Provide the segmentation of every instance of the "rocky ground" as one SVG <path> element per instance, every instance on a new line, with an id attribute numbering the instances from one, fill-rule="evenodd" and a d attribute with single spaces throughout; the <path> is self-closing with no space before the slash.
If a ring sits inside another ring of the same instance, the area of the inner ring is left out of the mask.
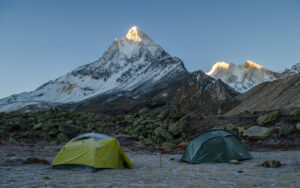
<path id="1" fill-rule="evenodd" d="M 19 143 L 24 140 L 28 140 L 34 142 L 44 141 L 52 145 L 63 143 L 80 134 L 91 132 L 95 132 L 114 136 L 130 145 L 151 151 L 156 150 L 161 146 L 164 152 L 177 152 L 179 145 L 184 145 L 203 131 L 213 128 L 217 128 L 224 129 L 231 132 L 237 136 L 252 150 L 289 149 L 300 149 L 300 109 L 279 110 L 268 112 L 257 112 L 251 113 L 244 111 L 240 114 L 231 116 L 217 115 L 206 116 L 194 113 L 184 113 L 179 109 L 174 107 L 165 109 L 143 109 L 139 113 L 114 116 L 94 113 L 75 112 L 50 109 L 52 110 L 24 113 L 18 112 L 4 113 L 0 113 L 0 141 L 6 141 L 12 143 Z"/>
<path id="2" fill-rule="evenodd" d="M 284 151 L 252 152 L 254 159 L 245 161 L 238 165 L 224 163 L 192 165 L 187 163 L 179 162 L 181 154 L 163 154 L 162 158 L 163 162 L 162 168 L 160 168 L 159 157 L 158 153 L 135 151 L 129 148 L 125 147 L 126 152 L 135 165 L 133 169 L 108 169 L 95 172 L 90 172 L 63 170 L 54 169 L 48 164 L 59 150 L 62 145 L 58 146 L 49 146 L 44 143 L 36 144 L 20 144 L 2 143 L 0 147 L 0 177 L 1 187 L 289 187 L 293 188 L 300 187 L 300 150 Z M 264 161 L 270 159 L 278 160 L 284 165 L 277 168 L 268 168 L 260 166 Z"/>
<path id="3" fill-rule="evenodd" d="M 83 113 L 58 110 L 54 109 L 43 111 L 24 113 L 18 112 L 0 113 L 0 177 L 1 187 L 300 187 L 300 110 L 296 109 L 249 113 L 248 110 L 233 116 L 205 116 L 193 113 L 184 113 L 177 108 L 170 108 L 166 109 L 143 109 L 139 113 L 115 116 L 92 113 Z M 115 170 L 103 170 L 93 173 L 52 169 L 50 163 L 63 144 L 73 137 L 88 132 L 96 132 L 116 136 L 135 165 L 133 169 Z M 219 128 L 227 130 L 239 137 L 252 151 L 254 160 L 244 161 L 239 165 L 225 164 L 207 164 L 195 165 L 179 162 L 184 146 L 194 137 L 200 133 L 211 128 Z M 267 160 L 278 160 L 284 165 L 277 168 L 267 168 L 258 166 Z M 158 150 L 161 146 L 163 153 L 163 168 L 160 168 Z"/>

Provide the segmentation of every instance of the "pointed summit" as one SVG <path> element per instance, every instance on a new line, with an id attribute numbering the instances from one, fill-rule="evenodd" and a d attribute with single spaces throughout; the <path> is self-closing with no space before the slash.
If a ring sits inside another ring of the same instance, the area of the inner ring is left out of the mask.
<path id="1" fill-rule="evenodd" d="M 148 39 L 146 40 L 151 40 L 145 33 L 136 26 L 133 26 L 128 32 L 125 37 L 126 39 L 136 42 L 141 42 L 143 40 Z"/>
<path id="2" fill-rule="evenodd" d="M 140 36 L 139 35 L 139 28 L 138 30 L 137 26 L 133 26 L 128 32 L 126 35 L 126 38 L 129 40 L 131 40 L 135 42 L 140 42 L 142 40 Z"/>

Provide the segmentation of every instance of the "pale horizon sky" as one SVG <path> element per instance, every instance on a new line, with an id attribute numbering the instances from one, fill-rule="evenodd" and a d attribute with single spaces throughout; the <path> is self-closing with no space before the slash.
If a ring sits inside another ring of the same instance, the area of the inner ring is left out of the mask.
<path id="1" fill-rule="evenodd" d="M 218 61 L 232 62 L 236 64 L 243 64 L 246 60 L 250 60 L 263 66 L 273 71 L 281 71 L 295 64 L 300 62 L 300 1 L 290 0 L 283 1 L 279 0 L 205 0 L 201 1 L 193 0 L 188 1 L 176 0 L 154 1 L 120 0 L 53 0 L 49 1 L 31 0 L 0 0 L 0 98 L 23 92 L 31 91 L 49 80 L 53 80 L 71 71 L 77 67 L 98 60 L 116 38 L 122 38 L 132 26 L 136 25 L 172 56 L 178 56 L 184 63 L 186 68 L 192 72 L 200 69 L 206 72 Z"/>

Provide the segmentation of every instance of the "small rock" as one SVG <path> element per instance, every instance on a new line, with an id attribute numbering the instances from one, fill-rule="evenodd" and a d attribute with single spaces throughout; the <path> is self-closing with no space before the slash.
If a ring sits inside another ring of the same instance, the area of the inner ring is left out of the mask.
<path id="1" fill-rule="evenodd" d="M 280 161 L 272 160 L 267 160 L 263 162 L 260 166 L 266 167 L 269 168 L 277 168 L 283 165 L 281 163 Z"/>
<path id="2" fill-rule="evenodd" d="M 42 176 L 43 179 L 51 179 L 47 176 Z"/>
<path id="3" fill-rule="evenodd" d="M 235 165 L 241 164 L 241 162 L 237 160 L 232 160 L 228 163 Z"/>
<path id="4" fill-rule="evenodd" d="M 239 170 L 238 173 L 243 173 L 243 171 L 241 170 Z"/>
<path id="5" fill-rule="evenodd" d="M 170 157 L 170 160 L 175 160 L 175 158 L 174 157 Z"/>

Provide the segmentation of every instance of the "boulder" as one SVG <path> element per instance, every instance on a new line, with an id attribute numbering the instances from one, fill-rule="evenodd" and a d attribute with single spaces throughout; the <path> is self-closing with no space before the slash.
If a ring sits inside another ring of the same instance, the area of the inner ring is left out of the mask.
<path id="1" fill-rule="evenodd" d="M 157 137 L 161 135 L 161 131 L 162 132 L 165 130 L 161 127 L 159 127 L 155 129 L 154 132 L 155 136 L 157 136 Z"/>
<path id="2" fill-rule="evenodd" d="M 155 117 L 160 120 L 164 120 L 165 118 L 163 114 L 160 114 Z"/>
<path id="3" fill-rule="evenodd" d="M 138 135 L 138 140 L 144 140 L 145 139 L 141 134 L 139 137 Z"/>
<path id="4" fill-rule="evenodd" d="M 238 135 L 241 136 L 242 136 L 245 130 L 245 128 L 243 127 L 238 127 Z"/>
<path id="5" fill-rule="evenodd" d="M 78 135 L 80 131 L 80 128 L 76 126 L 75 127 L 72 123 L 72 121 L 68 121 L 64 123 L 59 126 L 59 130 L 70 137 L 74 137 Z"/>
<path id="6" fill-rule="evenodd" d="M 166 130 L 168 129 L 168 123 L 164 122 L 160 122 L 162 123 L 159 123 L 159 126 Z"/>
<path id="7" fill-rule="evenodd" d="M 137 113 L 142 114 L 149 112 L 149 109 L 145 108 L 141 108 L 143 109 L 139 110 L 140 111 Z"/>
<path id="8" fill-rule="evenodd" d="M 247 110 L 245 110 L 240 113 L 242 115 L 247 115 L 251 113 Z"/>
<path id="9" fill-rule="evenodd" d="M 58 126 L 56 123 L 50 122 L 46 122 L 44 123 L 43 123 L 42 127 L 41 127 L 43 131 L 48 132 L 52 130 L 54 128 Z"/>
<path id="10" fill-rule="evenodd" d="M 8 140 L 8 142 L 16 144 L 18 144 L 20 143 L 13 138 L 14 137 L 9 137 Z"/>
<path id="11" fill-rule="evenodd" d="M 297 123 L 296 126 L 297 131 L 299 131 L 300 133 L 300 123 Z"/>
<path id="12" fill-rule="evenodd" d="M 50 140 L 51 138 L 49 134 L 45 132 L 40 132 L 39 137 L 43 138 L 45 140 Z"/>
<path id="13" fill-rule="evenodd" d="M 162 126 L 157 127 L 154 131 L 154 135 L 157 137 L 164 138 L 162 139 L 167 141 L 169 140 L 173 140 L 173 137 L 167 130 L 168 127 Z"/>
<path id="14" fill-rule="evenodd" d="M 29 130 L 31 131 L 23 131 L 20 136 L 23 138 L 25 138 L 32 139 L 37 137 L 37 131 Z"/>
<path id="15" fill-rule="evenodd" d="M 185 124 L 186 126 L 186 121 L 183 121 L 181 120 L 171 125 L 169 128 L 170 133 L 174 136 L 176 136 L 180 135 L 183 131 Z"/>
<path id="16" fill-rule="evenodd" d="M 286 125 L 285 125 L 280 128 L 279 133 L 280 136 L 286 136 L 290 134 L 296 130 L 295 126 L 290 124 Z"/>
<path id="17" fill-rule="evenodd" d="M 179 118 L 183 117 L 184 114 L 180 111 L 182 110 L 177 109 L 173 111 L 172 111 L 168 114 L 168 118 L 171 119 L 181 119 Z"/>
<path id="18" fill-rule="evenodd" d="M 69 140 L 68 135 L 67 137 L 64 133 L 60 132 L 57 136 L 57 142 L 60 143 L 65 142 Z"/>
<path id="19" fill-rule="evenodd" d="M 42 127 L 43 123 L 37 123 L 39 124 L 35 124 L 33 127 L 34 130 L 36 130 Z"/>
<path id="20" fill-rule="evenodd" d="M 243 136 L 250 137 L 248 138 L 260 139 L 264 139 L 270 136 L 271 134 L 271 130 L 268 128 L 266 127 L 254 126 L 249 128 L 244 131 Z"/>
<path id="21" fill-rule="evenodd" d="M 169 133 L 167 131 L 163 131 L 162 133 L 161 131 L 161 135 L 160 133 L 161 137 L 162 137 L 167 141 L 173 140 L 173 136 Z"/>
<path id="22" fill-rule="evenodd" d="M 56 128 L 54 128 L 50 130 L 48 134 L 52 136 L 54 136 L 58 134 L 59 130 Z"/>
<path id="23" fill-rule="evenodd" d="M 289 113 L 290 116 L 296 117 L 300 117 L 300 109 L 296 109 L 298 110 L 294 110 Z"/>
<path id="24" fill-rule="evenodd" d="M 142 142 L 146 145 L 153 145 L 153 144 L 152 140 L 147 138 L 148 139 L 143 139 Z"/>
<path id="25" fill-rule="evenodd" d="M 280 115 L 281 114 L 280 111 L 276 111 L 269 113 L 258 117 L 257 122 L 260 125 L 265 125 L 276 120 Z"/>
<path id="26" fill-rule="evenodd" d="M 49 142 L 49 145 L 54 146 L 58 145 L 58 141 L 56 140 L 52 140 L 54 141 Z"/>
<path id="27" fill-rule="evenodd" d="M 234 131 L 236 128 L 234 124 L 227 124 L 226 126 L 226 130 L 229 131 Z"/>

